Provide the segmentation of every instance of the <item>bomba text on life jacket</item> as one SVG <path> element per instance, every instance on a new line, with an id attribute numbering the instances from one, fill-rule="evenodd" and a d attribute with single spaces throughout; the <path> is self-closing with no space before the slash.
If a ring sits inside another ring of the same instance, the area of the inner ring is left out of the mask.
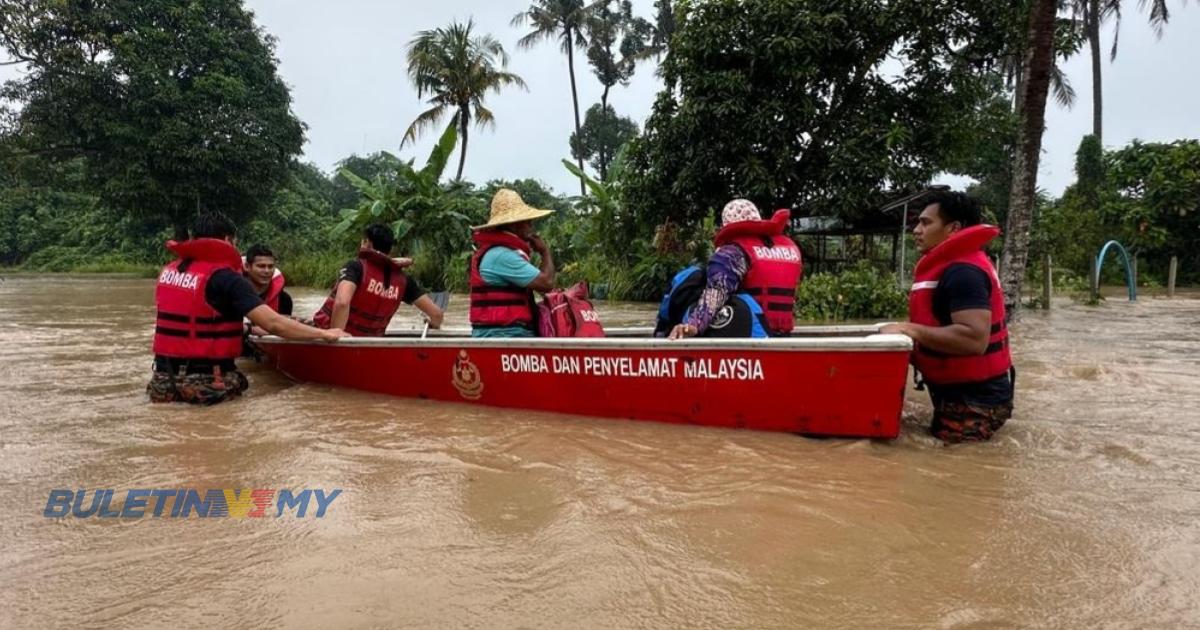
<path id="1" fill-rule="evenodd" d="M 368 292 L 386 299 L 392 300 L 399 299 L 399 288 L 395 285 L 385 286 L 377 280 L 372 279 L 368 281 L 367 290 Z"/>
<path id="2" fill-rule="evenodd" d="M 180 272 L 172 269 L 164 269 L 160 275 L 158 280 L 160 284 L 164 284 L 190 290 L 196 290 L 198 283 L 198 276 L 191 273 Z"/>

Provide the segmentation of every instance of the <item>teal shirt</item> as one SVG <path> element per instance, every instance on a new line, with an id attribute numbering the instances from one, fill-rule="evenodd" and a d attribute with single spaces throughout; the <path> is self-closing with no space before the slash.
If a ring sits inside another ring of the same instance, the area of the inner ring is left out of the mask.
<path id="1" fill-rule="evenodd" d="M 540 274 L 540 270 L 523 257 L 518 251 L 507 247 L 495 246 L 486 252 L 480 262 L 480 275 L 487 284 L 494 286 L 514 285 L 522 288 L 526 287 Z M 505 327 L 472 328 L 472 337 L 506 338 L 535 336 L 533 330 L 520 326 Z"/>

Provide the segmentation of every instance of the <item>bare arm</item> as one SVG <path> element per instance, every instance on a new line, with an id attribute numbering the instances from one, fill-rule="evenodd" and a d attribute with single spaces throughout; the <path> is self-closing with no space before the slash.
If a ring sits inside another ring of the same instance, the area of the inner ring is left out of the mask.
<path id="1" fill-rule="evenodd" d="M 261 329 L 267 333 L 289 339 L 305 341 L 311 340 L 334 341 L 348 334 L 339 328 L 332 328 L 328 330 L 311 327 L 285 316 L 280 315 L 268 306 L 264 304 L 251 310 L 247 315 L 253 325 Z"/>
<path id="2" fill-rule="evenodd" d="M 922 346 L 934 351 L 958 356 L 981 355 L 986 352 L 991 326 L 991 311 L 987 309 L 969 309 L 951 313 L 951 325 L 938 327 L 909 323 L 889 324 L 881 328 L 880 332 L 905 334 Z"/>
<path id="3" fill-rule="evenodd" d="M 539 236 L 533 235 L 529 240 L 532 249 L 538 253 L 541 259 L 540 272 L 526 287 L 544 293 L 555 289 L 556 271 L 552 256 L 547 245 Z"/>
<path id="4" fill-rule="evenodd" d="M 330 324 L 330 328 L 343 329 L 348 321 L 350 305 L 354 294 L 357 288 L 357 284 L 347 280 L 343 280 L 338 283 L 336 291 L 333 309 Z"/>
<path id="5" fill-rule="evenodd" d="M 442 323 L 444 318 L 444 311 L 438 307 L 426 293 L 413 302 L 413 306 L 420 310 L 425 316 L 428 321 L 431 328 L 440 329 Z"/>

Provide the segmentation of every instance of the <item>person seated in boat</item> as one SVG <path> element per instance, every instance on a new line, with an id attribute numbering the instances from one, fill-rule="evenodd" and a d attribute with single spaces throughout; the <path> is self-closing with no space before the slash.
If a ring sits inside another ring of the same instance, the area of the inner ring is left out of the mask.
<path id="1" fill-rule="evenodd" d="M 276 267 L 276 258 L 272 251 L 265 244 L 255 244 L 246 251 L 243 257 L 243 273 L 263 302 L 281 315 L 291 316 L 293 311 L 293 299 L 285 289 L 285 278 L 281 271 Z"/>
<path id="2" fill-rule="evenodd" d="M 308 326 L 281 315 L 264 303 L 253 286 L 243 275 L 243 264 L 234 244 L 237 230 L 229 219 L 218 213 L 197 216 L 192 231 L 192 238 L 182 242 L 168 241 L 166 246 L 177 258 L 163 267 L 158 277 L 155 292 L 157 315 L 153 340 L 154 368 L 147 390 L 151 401 L 214 404 L 237 397 L 248 388 L 248 380 L 235 366 L 234 359 L 243 353 L 243 317 L 265 331 L 288 339 L 334 341 L 346 334 L 340 329 L 323 330 Z"/>
<path id="3" fill-rule="evenodd" d="M 762 220 L 758 208 L 747 199 L 735 199 L 726 204 L 722 212 L 722 226 L 713 239 L 716 249 L 705 265 L 706 287 L 684 321 L 673 327 L 668 335 L 671 340 L 703 334 L 713 323 L 717 314 L 737 294 L 745 294 L 758 304 L 766 319 L 768 334 L 772 336 L 789 336 L 794 326 L 793 310 L 796 288 L 803 273 L 801 251 L 791 238 L 783 234 L 790 216 L 789 210 L 778 210 L 770 220 Z"/>
<path id="4" fill-rule="evenodd" d="M 473 337 L 536 337 L 534 291 L 546 292 L 555 289 L 556 270 L 550 250 L 534 230 L 533 221 L 554 212 L 529 207 L 514 190 L 499 189 L 492 199 L 489 220 L 486 224 L 474 227 L 473 240 L 476 247 L 470 262 L 470 319 Z M 529 257 L 536 252 L 540 258 L 539 267 L 532 264 Z"/>
<path id="5" fill-rule="evenodd" d="M 411 265 L 411 260 L 406 258 L 391 259 L 390 253 L 395 243 L 394 233 L 389 226 L 374 223 L 364 231 L 357 257 L 342 267 L 328 297 L 312 319 L 318 328 L 343 328 L 353 336 L 383 336 L 401 302 L 412 305 L 422 312 L 432 328 L 440 328 L 445 313 L 423 290 L 415 279 L 406 274 L 402 268 Z"/>
<path id="6" fill-rule="evenodd" d="M 941 191 L 934 193 L 920 215 L 912 234 L 920 254 L 909 299 L 910 322 L 882 326 L 881 332 L 907 335 L 915 342 L 912 362 L 928 387 L 934 410 L 930 432 L 947 443 L 988 440 L 1012 416 L 1014 385 L 1006 319 L 1005 298 L 994 267 L 982 249 L 1001 232 L 997 227 L 982 224 L 979 202 L 961 192 Z"/>
<path id="7" fill-rule="evenodd" d="M 686 321 L 701 298 L 707 285 L 705 270 L 699 265 L 691 265 L 675 275 L 667 292 L 661 301 L 654 331 L 654 337 L 667 337 L 675 327 Z M 735 293 L 725 304 L 716 311 L 709 324 L 699 336 L 707 338 L 768 338 L 767 323 L 762 309 L 754 299 L 745 293 Z"/>

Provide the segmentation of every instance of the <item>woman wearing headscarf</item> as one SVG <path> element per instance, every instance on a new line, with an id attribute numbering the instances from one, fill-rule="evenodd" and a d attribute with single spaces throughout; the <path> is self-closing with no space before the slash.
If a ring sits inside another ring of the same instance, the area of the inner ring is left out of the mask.
<path id="1" fill-rule="evenodd" d="M 747 199 L 733 199 L 722 210 L 722 226 L 713 239 L 716 249 L 706 264 L 706 286 L 695 306 L 690 309 L 684 321 L 670 330 L 669 339 L 677 339 L 691 337 L 705 332 L 732 296 L 740 293 L 749 296 L 761 308 L 770 336 L 788 336 L 793 328 L 793 311 L 796 287 L 800 280 L 803 268 L 800 250 L 791 238 L 783 234 L 791 213 L 786 209 L 777 211 L 770 220 L 762 220 L 758 208 Z"/>

